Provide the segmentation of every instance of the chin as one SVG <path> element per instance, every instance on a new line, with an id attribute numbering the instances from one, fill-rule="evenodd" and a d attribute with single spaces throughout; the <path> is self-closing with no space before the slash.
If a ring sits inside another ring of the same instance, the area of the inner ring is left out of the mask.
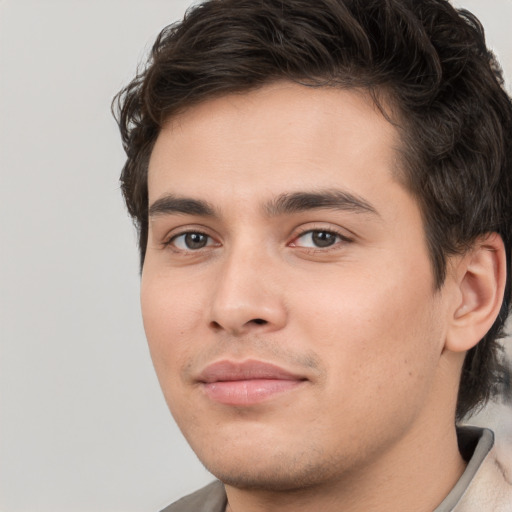
<path id="1" fill-rule="evenodd" d="M 324 481 L 317 468 L 296 468 L 270 467 L 265 470 L 254 470 L 254 468 L 245 466 L 237 470 L 233 469 L 220 468 L 214 467 L 210 468 L 206 466 L 212 474 L 226 485 L 240 489 L 290 493 L 291 492 L 303 490 L 319 484 Z"/>
<path id="2" fill-rule="evenodd" d="M 344 470 L 339 461 L 311 446 L 307 449 L 302 451 L 295 449 L 288 452 L 278 451 L 270 444 L 266 444 L 263 450 L 246 450 L 235 453 L 231 450 L 227 450 L 222 454 L 210 454 L 205 458 L 202 453 L 197 453 L 201 461 L 212 474 L 225 484 L 239 489 L 281 492 L 289 492 L 298 491 L 323 484 L 336 478 Z"/>

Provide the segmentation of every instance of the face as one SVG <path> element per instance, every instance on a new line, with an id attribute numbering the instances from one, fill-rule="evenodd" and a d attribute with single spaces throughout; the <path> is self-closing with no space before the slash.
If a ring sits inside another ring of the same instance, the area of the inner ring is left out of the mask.
<path id="1" fill-rule="evenodd" d="M 368 467 L 432 424 L 439 399 L 440 361 L 446 329 L 447 308 L 443 290 L 435 292 L 419 206 L 398 180 L 397 133 L 362 92 L 323 88 L 315 89 L 282 82 L 246 94 L 229 95 L 192 108 L 162 128 L 149 164 L 149 238 L 142 280 L 142 307 L 145 328 L 154 365 L 169 408 L 191 446 L 210 471 L 229 485 L 283 489 L 335 480 L 357 469 Z"/>

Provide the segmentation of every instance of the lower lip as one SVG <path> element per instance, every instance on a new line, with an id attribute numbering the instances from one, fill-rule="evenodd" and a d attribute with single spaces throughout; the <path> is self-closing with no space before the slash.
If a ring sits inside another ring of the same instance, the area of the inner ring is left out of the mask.
<path id="1" fill-rule="evenodd" d="M 212 400 L 225 405 L 240 406 L 254 405 L 296 388 L 305 381 L 299 380 L 269 379 L 253 379 L 251 380 L 229 381 L 221 381 L 210 383 L 203 384 L 206 395 Z"/>

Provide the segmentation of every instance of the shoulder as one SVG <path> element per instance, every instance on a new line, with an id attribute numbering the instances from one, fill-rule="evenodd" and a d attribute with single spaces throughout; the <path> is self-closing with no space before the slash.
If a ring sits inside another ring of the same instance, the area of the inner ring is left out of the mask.
<path id="1" fill-rule="evenodd" d="M 494 444 L 482 462 L 466 492 L 457 506 L 454 510 L 457 512 L 484 512 L 488 511 L 497 512 L 512 512 L 512 460 L 510 450 L 499 444 Z"/>
<path id="2" fill-rule="evenodd" d="M 160 512 L 224 512 L 226 504 L 226 496 L 223 484 L 219 481 L 215 481 L 210 484 L 195 492 L 182 498 L 164 509 Z"/>

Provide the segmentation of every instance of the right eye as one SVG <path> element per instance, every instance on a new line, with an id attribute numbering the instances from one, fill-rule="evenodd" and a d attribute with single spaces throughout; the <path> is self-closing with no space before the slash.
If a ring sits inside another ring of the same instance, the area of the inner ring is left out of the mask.
<path id="1" fill-rule="evenodd" d="M 202 249 L 209 246 L 215 245 L 215 241 L 209 236 L 203 233 L 199 232 L 187 232 L 172 237 L 168 243 L 168 245 L 171 245 L 180 250 L 185 251 L 193 251 L 197 250 Z"/>

